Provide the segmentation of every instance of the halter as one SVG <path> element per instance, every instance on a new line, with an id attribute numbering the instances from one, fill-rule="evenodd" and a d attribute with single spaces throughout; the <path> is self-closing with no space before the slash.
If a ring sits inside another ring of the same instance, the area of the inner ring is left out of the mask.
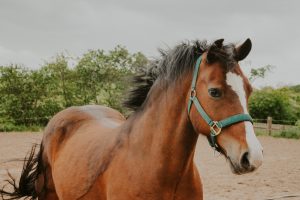
<path id="1" fill-rule="evenodd" d="M 196 95 L 196 82 L 200 65 L 202 60 L 202 56 L 200 56 L 197 60 L 194 71 L 193 76 L 191 88 L 190 98 L 188 104 L 188 114 L 190 114 L 190 110 L 193 102 L 198 112 L 210 127 L 210 136 L 207 136 L 207 138 L 211 147 L 218 151 L 222 151 L 217 143 L 216 138 L 221 132 L 223 127 L 224 128 L 230 126 L 239 122 L 245 121 L 249 121 L 252 123 L 254 122 L 249 114 L 237 114 L 224 119 L 219 121 L 214 121 L 210 118 L 201 105 Z"/>

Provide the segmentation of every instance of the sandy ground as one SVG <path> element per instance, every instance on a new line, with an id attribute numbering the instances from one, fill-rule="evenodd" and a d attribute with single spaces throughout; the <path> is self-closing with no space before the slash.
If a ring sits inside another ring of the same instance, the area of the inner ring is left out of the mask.
<path id="1" fill-rule="evenodd" d="M 195 159 L 199 169 L 204 187 L 204 196 L 206 200 L 257 200 L 285 199 L 300 200 L 300 140 L 284 139 L 280 139 L 268 137 L 258 137 L 264 148 L 264 163 L 258 170 L 250 174 L 242 175 L 235 175 L 231 173 L 229 165 L 222 156 L 216 155 L 208 145 L 205 137 L 200 137 L 197 146 L 197 151 Z M 37 133 L 0 133 L 0 185 L 6 177 L 6 168 L 14 175 L 18 177 L 22 163 L 20 162 L 6 162 L 14 159 L 18 159 L 23 158 L 30 148 L 33 143 L 39 143 L 42 135 Z"/>

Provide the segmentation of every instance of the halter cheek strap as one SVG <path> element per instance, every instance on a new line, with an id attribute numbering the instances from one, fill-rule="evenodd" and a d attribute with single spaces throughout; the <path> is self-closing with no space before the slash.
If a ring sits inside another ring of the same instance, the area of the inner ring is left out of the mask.
<path id="1" fill-rule="evenodd" d="M 223 127 L 224 128 L 230 126 L 239 122 L 246 121 L 253 123 L 253 121 L 250 115 L 248 114 L 237 114 L 224 119 L 219 121 L 214 121 L 210 118 L 201 105 L 196 95 L 196 83 L 199 70 L 202 59 L 201 55 L 197 60 L 195 65 L 192 82 L 191 88 L 190 97 L 188 104 L 188 114 L 190 114 L 191 106 L 194 104 L 198 112 L 210 127 L 210 136 L 207 137 L 210 145 L 216 150 L 220 152 L 220 148 L 217 143 L 216 138 L 221 132 Z"/>

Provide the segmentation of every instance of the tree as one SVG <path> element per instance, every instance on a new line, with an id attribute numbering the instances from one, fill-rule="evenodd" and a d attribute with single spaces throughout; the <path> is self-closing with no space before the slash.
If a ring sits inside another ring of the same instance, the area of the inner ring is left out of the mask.
<path id="1" fill-rule="evenodd" d="M 289 89 L 294 92 L 300 94 L 300 84 L 292 86 L 290 86 Z"/>
<path id="2" fill-rule="evenodd" d="M 296 116 L 293 110 L 293 108 L 290 102 L 288 91 L 280 89 L 279 90 L 275 90 L 270 88 L 265 88 L 265 89 L 254 91 L 254 92 L 251 96 L 249 102 L 249 111 L 253 118 L 261 119 L 265 119 L 269 116 L 273 117 L 276 120 L 282 120 L 282 123 L 285 123 L 285 121 L 290 121 L 295 122 L 296 120 Z"/>
<path id="3" fill-rule="evenodd" d="M 287 92 L 288 90 L 289 97 L 292 107 L 293 110 L 295 114 L 299 120 L 300 122 L 300 85 L 297 85 L 293 86 L 288 86 L 284 88 Z"/>
<path id="4" fill-rule="evenodd" d="M 250 72 L 250 76 L 249 78 L 250 82 L 254 82 L 256 79 L 261 78 L 265 78 L 266 74 L 272 71 L 272 69 L 276 68 L 275 67 L 271 65 L 268 65 L 255 69 L 252 68 Z"/>
<path id="5" fill-rule="evenodd" d="M 101 50 L 91 50 L 85 53 L 78 61 L 74 68 L 68 65 L 69 61 L 75 61 L 63 54 L 59 54 L 51 61 L 45 63 L 39 70 L 30 70 L 20 65 L 0 66 L 0 123 L 6 122 L 15 125 L 45 125 L 54 114 L 67 107 L 75 105 L 100 104 L 108 106 L 117 109 L 124 113 L 124 109 L 121 104 L 125 92 L 129 86 L 128 81 L 129 77 L 137 72 L 139 68 L 147 64 L 147 58 L 140 52 L 133 54 L 129 53 L 125 47 L 118 46 L 109 52 Z"/>
<path id="6" fill-rule="evenodd" d="M 75 81 L 76 81 L 74 72 L 73 71 L 68 65 L 68 59 L 64 54 L 60 54 L 58 55 L 57 55 L 54 61 L 46 63 L 42 68 L 41 71 L 45 74 L 50 77 L 51 81 L 49 84 L 48 89 L 48 93 L 50 93 L 52 97 L 57 98 L 62 98 L 62 107 L 68 107 L 72 105 L 73 105 L 73 97 L 74 93 L 73 92 L 75 85 Z"/>
<path id="7" fill-rule="evenodd" d="M 135 73 L 142 66 L 146 65 L 147 61 L 146 57 L 141 53 L 131 54 L 124 47 L 118 46 L 107 53 L 102 50 L 90 50 L 81 58 L 75 68 L 77 76 L 76 83 L 76 95 L 79 100 L 76 104 L 103 104 L 112 107 L 121 111 L 124 111 L 121 104 L 123 93 L 128 89 L 129 85 L 127 84 L 129 76 Z"/>
<path id="8" fill-rule="evenodd" d="M 14 124 L 31 124 L 42 123 L 47 121 L 41 112 L 41 103 L 42 99 L 46 96 L 45 88 L 47 83 L 44 76 L 40 72 L 36 71 L 29 70 L 21 66 L 17 65 L 12 65 L 0 68 L 0 79 L 1 85 L 0 85 L 2 114 L 0 118 L 5 118 L 9 120 L 12 120 Z"/>

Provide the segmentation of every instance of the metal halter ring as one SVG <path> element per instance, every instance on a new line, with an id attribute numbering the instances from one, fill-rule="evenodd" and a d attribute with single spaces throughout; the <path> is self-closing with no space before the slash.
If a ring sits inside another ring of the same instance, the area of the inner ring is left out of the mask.
<path id="1" fill-rule="evenodd" d="M 196 90 L 193 88 L 192 87 L 190 94 L 190 98 L 194 98 L 196 95 Z"/>
<path id="2" fill-rule="evenodd" d="M 215 136 L 219 135 L 221 132 L 222 128 L 220 127 L 219 126 L 217 121 L 213 121 L 213 125 L 211 126 L 210 127 L 211 133 Z"/>

